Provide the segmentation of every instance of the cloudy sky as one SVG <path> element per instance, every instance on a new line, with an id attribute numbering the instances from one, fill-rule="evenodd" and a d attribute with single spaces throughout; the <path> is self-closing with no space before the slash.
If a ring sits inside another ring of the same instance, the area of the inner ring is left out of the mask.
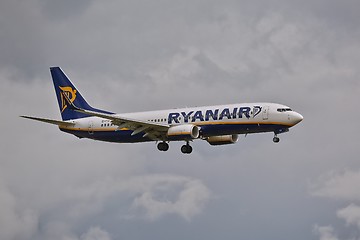
<path id="1" fill-rule="evenodd" d="M 359 148 L 360 52 L 360 2 L 355 0 L 260 0 L 256 1 L 244 0 L 143 1 L 47 0 L 2 0 L 0 4 L 0 107 L 2 111 L 0 129 L 0 239 L 9 240 L 49 239 L 62 240 L 173 239 L 254 239 L 301 240 L 305 239 L 336 240 L 360 240 L 360 152 Z M 60 119 L 49 71 L 49 66 L 61 66 L 93 106 L 116 112 L 140 111 L 178 107 L 261 101 L 284 103 L 304 115 L 304 121 L 282 136 L 279 145 L 272 144 L 272 133 L 242 136 L 236 145 L 213 147 L 206 142 L 193 142 L 194 152 L 190 155 L 180 154 L 181 143 L 171 143 L 169 152 L 158 152 L 154 143 L 132 144 L 112 144 L 79 139 L 59 131 L 53 126 L 19 118 L 22 114 Z"/>

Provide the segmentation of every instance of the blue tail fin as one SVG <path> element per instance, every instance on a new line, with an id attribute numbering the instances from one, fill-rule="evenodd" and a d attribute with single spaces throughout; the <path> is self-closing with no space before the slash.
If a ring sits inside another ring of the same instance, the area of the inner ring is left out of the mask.
<path id="1" fill-rule="evenodd" d="M 50 70 L 52 77 L 57 98 L 62 118 L 64 121 L 72 119 L 76 119 L 80 118 L 89 117 L 88 115 L 73 110 L 68 107 L 67 101 L 61 93 L 62 92 L 67 95 L 71 102 L 78 107 L 82 109 L 111 114 L 112 113 L 94 108 L 89 105 L 69 79 L 59 67 L 51 67 Z"/>

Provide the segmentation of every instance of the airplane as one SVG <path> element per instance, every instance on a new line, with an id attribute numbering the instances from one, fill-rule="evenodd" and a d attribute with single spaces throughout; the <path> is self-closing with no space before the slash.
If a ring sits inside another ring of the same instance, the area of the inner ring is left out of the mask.
<path id="1" fill-rule="evenodd" d="M 50 67 L 51 74 L 61 114 L 62 120 L 57 120 L 28 116 L 19 116 L 21 117 L 57 125 L 61 131 L 74 135 L 79 138 L 86 138 L 109 142 L 130 143 L 156 141 L 158 150 L 166 152 L 169 148 L 169 141 L 184 141 L 185 145 L 181 146 L 181 152 L 188 155 L 193 151 L 190 142 L 197 139 L 205 140 L 212 146 L 237 143 L 239 134 L 248 134 L 268 132 L 274 132 L 273 142 L 277 143 L 281 140 L 277 135 L 285 132 L 303 120 L 303 116 L 285 105 L 273 103 L 243 103 L 223 105 L 198 107 L 140 112 L 119 114 L 91 107 L 63 71 L 58 67 Z"/>

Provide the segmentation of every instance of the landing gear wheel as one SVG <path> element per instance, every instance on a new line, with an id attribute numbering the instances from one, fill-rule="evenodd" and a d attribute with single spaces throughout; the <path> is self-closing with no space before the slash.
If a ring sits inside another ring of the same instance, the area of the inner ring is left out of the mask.
<path id="1" fill-rule="evenodd" d="M 158 143 L 157 147 L 159 151 L 167 151 L 169 148 L 169 144 L 165 142 L 162 142 Z"/>
<path id="2" fill-rule="evenodd" d="M 181 148 L 181 152 L 185 154 L 190 154 L 192 151 L 192 147 L 190 145 L 186 144 L 187 145 L 183 145 Z"/>
<path id="3" fill-rule="evenodd" d="M 187 146 L 185 145 L 184 144 L 181 148 L 181 152 L 185 154 L 186 152 L 187 154 Z"/>
<path id="4" fill-rule="evenodd" d="M 188 154 L 192 153 L 192 149 L 193 150 L 191 146 L 189 144 L 188 149 Z"/>
<path id="5" fill-rule="evenodd" d="M 275 136 L 274 135 L 273 141 L 274 143 L 278 143 L 280 141 L 279 137 Z"/>

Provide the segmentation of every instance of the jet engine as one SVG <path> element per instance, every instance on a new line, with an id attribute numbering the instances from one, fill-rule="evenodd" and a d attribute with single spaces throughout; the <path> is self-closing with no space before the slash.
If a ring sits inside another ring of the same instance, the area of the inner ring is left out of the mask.
<path id="1" fill-rule="evenodd" d="M 194 139 L 199 137 L 199 127 L 196 126 L 191 124 L 187 124 L 185 125 L 181 125 L 173 126 L 168 129 L 167 135 L 170 140 L 181 140 Z"/>
<path id="2" fill-rule="evenodd" d="M 232 144 L 237 142 L 238 140 L 238 134 L 234 134 L 232 135 L 227 135 L 217 136 L 213 136 L 209 137 L 206 139 L 209 144 L 212 145 L 219 145 Z"/>

